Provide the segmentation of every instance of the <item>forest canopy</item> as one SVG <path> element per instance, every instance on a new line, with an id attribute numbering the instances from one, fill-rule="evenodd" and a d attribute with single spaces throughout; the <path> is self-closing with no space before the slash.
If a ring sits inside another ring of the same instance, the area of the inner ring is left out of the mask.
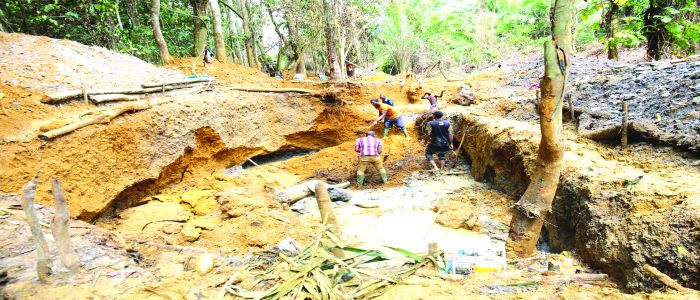
<path id="1" fill-rule="evenodd" d="M 305 67 L 312 70 L 344 69 L 347 62 L 364 66 L 373 64 L 389 74 L 424 69 L 437 62 L 449 66 L 470 66 L 486 62 L 494 62 L 517 53 L 539 51 L 543 42 L 550 34 L 549 22 L 550 4 L 549 0 L 301 0 L 162 0 L 148 1 L 126 0 L 7 0 L 0 3 L 0 30 L 74 40 L 89 45 L 97 45 L 127 53 L 151 62 L 167 61 L 159 51 L 153 19 L 157 18 L 167 55 L 178 57 L 198 56 L 204 47 L 220 48 L 216 56 L 226 56 L 225 60 L 256 67 L 267 67 L 279 70 Z M 698 52 L 700 36 L 698 2 L 688 0 L 589 0 L 578 2 L 573 46 L 579 51 L 598 43 L 604 46 L 610 58 L 617 58 L 618 49 L 646 46 L 649 60 L 686 56 Z M 329 63 L 330 56 L 336 57 L 335 62 Z"/>

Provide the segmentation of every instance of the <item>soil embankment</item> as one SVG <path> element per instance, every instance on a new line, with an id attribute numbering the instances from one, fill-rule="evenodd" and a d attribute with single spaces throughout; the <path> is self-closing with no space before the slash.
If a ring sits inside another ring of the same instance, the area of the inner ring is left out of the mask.
<path id="1" fill-rule="evenodd" d="M 662 286 L 655 278 L 641 269 L 644 264 L 653 265 L 689 287 L 698 288 L 700 259 L 696 228 L 700 223 L 700 187 L 695 183 L 700 182 L 700 171 L 696 166 L 699 160 L 684 158 L 670 149 L 657 149 L 644 145 L 636 145 L 630 150 L 603 147 L 567 131 L 567 145 L 564 169 L 552 212 L 545 226 L 549 246 L 556 250 L 576 250 L 585 261 L 611 275 L 631 290 L 642 290 Z M 520 196 L 529 183 L 539 138 L 538 124 L 480 115 L 475 111 L 455 116 L 458 135 L 465 134 L 469 142 L 465 143 L 465 151 L 472 161 L 472 173 L 476 179 L 492 182 L 503 191 L 515 196 Z"/>

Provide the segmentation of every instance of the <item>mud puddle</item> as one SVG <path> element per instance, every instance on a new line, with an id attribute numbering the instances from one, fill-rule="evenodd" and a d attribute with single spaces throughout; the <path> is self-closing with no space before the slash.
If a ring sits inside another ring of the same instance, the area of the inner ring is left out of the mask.
<path id="1" fill-rule="evenodd" d="M 364 244 L 373 246 L 386 245 L 420 253 L 428 253 L 428 243 L 438 242 L 440 249 L 455 254 L 458 250 L 472 248 L 493 248 L 502 246 L 504 242 L 494 241 L 486 234 L 459 228 L 449 228 L 436 223 L 439 214 L 446 209 L 453 209 L 449 206 L 450 196 L 463 189 L 480 184 L 467 174 L 451 175 L 435 174 L 419 171 L 402 180 L 404 185 L 385 189 L 379 188 L 355 190 L 353 198 L 349 203 L 337 207 L 336 212 L 344 232 L 349 239 Z"/>

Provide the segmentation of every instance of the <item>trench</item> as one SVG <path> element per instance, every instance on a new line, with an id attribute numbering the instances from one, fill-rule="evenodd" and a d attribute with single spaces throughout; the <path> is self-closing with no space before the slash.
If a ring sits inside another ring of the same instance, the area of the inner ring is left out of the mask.
<path id="1" fill-rule="evenodd" d="M 563 251 L 577 253 L 586 264 L 608 274 L 626 291 L 649 291 L 663 286 L 654 278 L 641 269 L 645 263 L 653 264 L 686 286 L 698 288 L 697 257 L 684 257 L 666 249 L 684 245 L 694 247 L 697 242 L 687 238 L 686 231 L 676 228 L 688 225 L 668 225 L 631 214 L 640 201 L 666 201 L 662 200 L 637 200 L 647 198 L 637 194 L 619 190 L 620 186 L 603 182 L 599 183 L 593 178 L 574 172 L 570 169 L 563 170 L 551 212 L 546 218 L 537 249 L 541 251 L 559 253 Z M 471 165 L 471 172 L 475 179 L 490 183 L 494 188 L 511 196 L 516 200 L 522 195 L 529 184 L 529 176 L 536 154 L 539 137 L 525 130 L 513 130 L 514 126 L 498 118 L 483 118 L 461 114 L 452 116 L 456 139 L 463 134 L 471 140 L 460 154 L 466 156 Z M 656 210 L 653 214 L 663 219 L 678 218 L 673 224 L 698 224 L 697 217 L 681 208 Z M 649 235 L 644 232 L 664 232 L 658 235 Z M 663 199 L 661 195 L 650 196 Z M 675 200 L 677 205 L 685 202 Z"/>
<path id="2" fill-rule="evenodd" d="M 332 126 L 333 117 L 323 116 L 313 129 L 303 132 L 298 132 L 286 137 L 287 144 L 277 149 L 268 149 L 239 147 L 231 149 L 226 147 L 217 133 L 210 128 L 200 128 L 195 135 L 195 146 L 187 149 L 177 160 L 163 169 L 158 177 L 138 182 L 121 192 L 99 218 L 110 218 L 127 209 L 145 204 L 150 197 L 169 189 L 181 189 L 185 191 L 199 179 L 211 180 L 213 173 L 220 172 L 229 177 L 235 177 L 241 172 L 255 169 L 248 158 L 263 166 L 323 154 L 324 150 L 352 140 L 357 134 L 351 131 L 352 126 Z M 574 251 L 579 253 L 586 263 L 607 273 L 630 291 L 647 289 L 659 285 L 639 271 L 640 259 L 624 254 L 606 255 L 604 246 L 595 243 L 605 234 L 604 230 L 595 231 L 588 227 L 603 227 L 604 219 L 592 212 L 598 198 L 578 180 L 562 175 L 553 207 L 553 213 L 547 218 L 537 250 L 548 252 Z M 529 174 L 536 152 L 536 145 L 528 141 L 533 136 L 513 134 L 511 125 L 500 121 L 488 122 L 464 115 L 455 115 L 451 117 L 454 125 L 455 142 L 464 136 L 465 142 L 459 155 L 467 164 L 467 169 L 474 180 L 487 183 L 489 188 L 509 196 L 511 202 L 522 194 L 529 183 Z M 267 209 L 271 204 L 235 204 L 240 201 L 244 202 L 242 194 L 222 202 L 217 198 L 223 211 L 236 211 L 228 214 L 241 219 Z M 666 262 L 656 263 L 668 274 L 677 277 L 685 270 Z M 392 220 L 399 224 L 408 222 L 399 209 L 396 214 L 388 214 L 386 218 L 387 226 L 392 226 Z M 366 226 L 378 220 L 357 218 L 358 222 L 348 225 L 350 229 L 364 228 L 371 232 Z M 380 240 L 399 236 L 395 231 L 373 237 L 366 235 L 367 239 Z M 265 239 L 249 243 L 259 246 L 269 245 Z M 415 220 L 429 218 L 434 214 L 414 215 Z M 692 282 L 698 275 L 690 275 L 683 278 L 693 286 Z M 449 233 L 437 238 L 458 240 Z M 624 206 L 612 212 L 624 215 Z M 389 171 L 399 171 L 404 167 L 399 164 Z M 345 172 L 341 178 L 352 178 L 352 173 Z M 408 243 L 407 247 L 422 247 L 426 244 L 416 245 Z M 354 215 L 346 213 L 345 218 L 353 219 Z M 421 155 L 406 160 L 420 160 Z M 263 221 L 253 219 L 251 225 Z M 637 252 L 643 252 L 645 248 L 638 248 Z M 309 145 L 308 139 L 315 141 Z M 419 205 L 429 205 L 426 201 Z M 408 240 L 411 236 L 402 238 Z"/>

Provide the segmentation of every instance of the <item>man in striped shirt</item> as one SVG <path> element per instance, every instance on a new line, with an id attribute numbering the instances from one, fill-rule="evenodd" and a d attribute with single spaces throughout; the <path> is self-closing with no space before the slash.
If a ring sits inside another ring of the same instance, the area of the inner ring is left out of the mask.
<path id="1" fill-rule="evenodd" d="M 382 164 L 382 160 L 380 156 L 382 149 L 382 140 L 375 138 L 375 131 L 368 131 L 365 137 L 357 138 L 355 145 L 355 151 L 359 153 L 359 164 L 357 172 L 357 182 L 360 187 L 364 184 L 365 176 L 365 171 L 368 165 L 372 164 L 379 171 L 382 182 L 387 183 L 388 181 L 388 176 Z"/>

